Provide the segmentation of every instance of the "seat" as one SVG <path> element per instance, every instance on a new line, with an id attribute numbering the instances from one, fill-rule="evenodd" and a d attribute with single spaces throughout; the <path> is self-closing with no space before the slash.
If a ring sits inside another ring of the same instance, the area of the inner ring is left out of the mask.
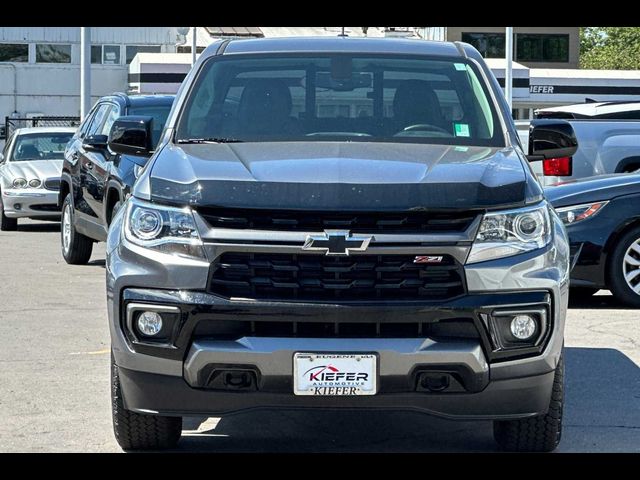
<path id="1" fill-rule="evenodd" d="M 37 147 L 31 144 L 21 144 L 18 148 L 15 157 L 16 160 L 29 160 L 33 159 L 33 160 L 41 158 L 41 153 Z"/>
<path id="2" fill-rule="evenodd" d="M 437 95 L 428 82 L 422 80 L 411 79 L 402 82 L 397 88 L 393 99 L 394 125 L 395 130 L 398 132 L 411 125 L 426 124 L 432 125 L 450 131 L 451 127 L 446 121 L 443 115 Z"/>
<path id="3" fill-rule="evenodd" d="M 235 125 L 236 134 L 241 137 L 245 134 L 256 135 L 273 135 L 299 133 L 301 129 L 297 120 L 291 117 L 292 101 L 290 90 L 282 79 L 248 79 L 240 98 Z"/>

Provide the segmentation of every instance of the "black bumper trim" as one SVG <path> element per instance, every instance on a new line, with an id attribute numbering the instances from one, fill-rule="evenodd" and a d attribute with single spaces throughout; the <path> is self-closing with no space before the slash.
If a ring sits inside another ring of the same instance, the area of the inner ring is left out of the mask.
<path id="1" fill-rule="evenodd" d="M 126 408 L 139 413 L 181 416 L 228 414 L 257 409 L 295 409 L 300 408 L 412 410 L 452 419 L 500 419 L 523 418 L 547 412 L 553 383 L 554 371 L 537 376 L 491 382 L 481 393 L 440 394 L 416 392 L 412 393 L 394 393 L 352 397 L 306 397 L 296 396 L 292 393 L 236 392 L 223 392 L 191 388 L 183 378 L 134 371 L 120 368 L 119 376 Z"/>

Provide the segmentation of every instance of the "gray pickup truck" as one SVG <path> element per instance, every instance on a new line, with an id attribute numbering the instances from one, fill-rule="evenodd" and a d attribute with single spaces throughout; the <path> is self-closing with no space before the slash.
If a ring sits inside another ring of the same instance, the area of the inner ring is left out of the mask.
<path id="1" fill-rule="evenodd" d="M 551 451 L 559 444 L 562 426 L 564 328 L 569 286 L 569 249 L 566 231 L 531 170 L 528 161 L 572 155 L 577 150 L 571 126 L 563 120 L 540 120 L 531 128 L 533 155 L 525 157 L 500 86 L 476 49 L 464 43 L 336 37 L 216 41 L 204 51 L 181 86 L 157 148 L 151 153 L 151 117 L 120 117 L 112 127 L 108 145 L 113 152 L 150 156 L 129 197 L 110 225 L 106 251 L 107 298 L 112 346 L 112 406 L 116 439 L 125 450 L 171 448 L 179 441 L 183 416 L 220 415 L 257 408 L 406 409 L 457 419 L 494 420 L 494 437 L 505 450 Z"/>
<path id="2" fill-rule="evenodd" d="M 598 102 L 540 109 L 535 111 L 535 119 L 564 119 L 571 123 L 579 143 L 578 152 L 569 158 L 550 159 L 532 164 L 534 171 L 544 186 L 564 181 L 611 173 L 627 173 L 640 169 L 640 102 Z M 516 121 L 515 123 L 525 152 L 528 151 L 530 121 Z"/>

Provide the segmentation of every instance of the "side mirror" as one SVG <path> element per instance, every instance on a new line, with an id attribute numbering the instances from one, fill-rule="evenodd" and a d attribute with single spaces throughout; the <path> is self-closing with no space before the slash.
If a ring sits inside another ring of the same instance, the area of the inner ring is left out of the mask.
<path id="1" fill-rule="evenodd" d="M 117 119 L 112 126 L 108 140 L 108 147 L 115 153 L 127 155 L 142 156 L 150 156 L 153 149 L 151 142 L 153 117 L 149 116 L 124 116 Z"/>
<path id="2" fill-rule="evenodd" d="M 99 151 L 103 152 L 107 149 L 107 145 L 108 137 L 105 135 L 98 134 L 94 135 L 90 135 L 86 137 L 83 141 L 83 148 L 88 151 Z"/>
<path id="3" fill-rule="evenodd" d="M 529 129 L 529 147 L 528 157 L 529 161 L 539 161 L 547 159 L 554 159 L 574 156 L 573 155 L 577 152 L 578 144 L 572 125 L 566 121 L 557 119 L 537 119 L 531 121 Z"/>

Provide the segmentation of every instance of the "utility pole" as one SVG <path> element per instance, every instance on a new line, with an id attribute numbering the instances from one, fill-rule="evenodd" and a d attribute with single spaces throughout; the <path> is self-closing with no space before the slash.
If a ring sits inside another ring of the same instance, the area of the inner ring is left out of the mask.
<path id="1" fill-rule="evenodd" d="M 505 76 L 505 96 L 510 109 L 512 109 L 512 96 L 513 76 L 512 72 L 513 64 L 512 66 L 513 58 L 513 27 L 506 27 L 505 52 L 506 61 Z"/>
<path id="2" fill-rule="evenodd" d="M 80 27 L 81 45 L 80 72 L 80 112 L 81 122 L 89 112 L 91 107 L 91 37 L 90 35 L 91 27 Z"/>
<path id="3" fill-rule="evenodd" d="M 196 63 L 197 45 L 197 27 L 192 27 L 192 44 L 191 48 L 192 54 L 192 66 Z"/>

